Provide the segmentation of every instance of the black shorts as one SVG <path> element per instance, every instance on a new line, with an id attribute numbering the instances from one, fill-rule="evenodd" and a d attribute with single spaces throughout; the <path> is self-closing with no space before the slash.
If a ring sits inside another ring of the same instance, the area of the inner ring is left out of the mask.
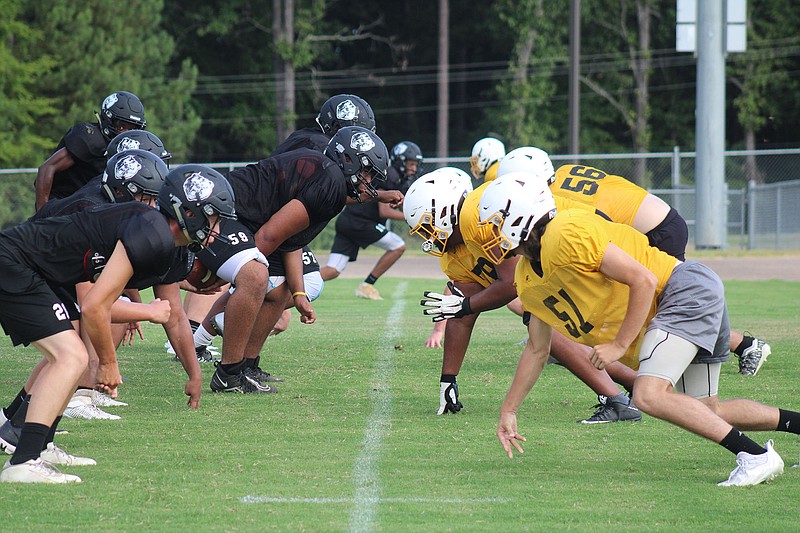
<path id="1" fill-rule="evenodd" d="M 80 320 L 80 309 L 77 300 L 77 294 L 74 286 L 69 287 L 51 286 L 51 290 L 60 300 L 64 304 L 71 321 L 76 321 Z"/>
<path id="2" fill-rule="evenodd" d="M 358 254 L 359 248 L 365 248 L 379 240 L 390 232 L 385 225 L 379 222 L 356 218 L 339 216 L 335 226 L 336 232 L 333 245 L 330 252 L 348 256 L 351 262 L 356 261 Z"/>
<path id="3" fill-rule="evenodd" d="M 216 238 L 209 246 L 198 253 L 197 256 L 206 267 L 216 274 L 219 269 L 230 259 L 238 253 L 247 250 L 256 248 L 255 239 L 253 235 L 248 228 L 236 220 L 226 219 L 221 219 L 220 226 L 220 234 L 226 238 L 226 242 Z"/>
<path id="4" fill-rule="evenodd" d="M 64 331 L 73 329 L 66 307 L 38 273 L 0 252 L 0 322 L 6 334 L 10 336 L 14 345 L 22 344 L 26 345 Z"/>
<path id="5" fill-rule="evenodd" d="M 303 276 L 304 275 L 321 270 L 316 256 L 308 246 L 302 247 Z M 276 250 L 267 258 L 269 262 L 269 276 L 286 276 L 282 253 Z"/>
<path id="6" fill-rule="evenodd" d="M 672 207 L 664 220 L 652 230 L 646 234 L 650 245 L 657 248 L 682 261 L 685 261 L 685 253 L 688 240 L 688 227 L 685 221 L 679 213 Z"/>

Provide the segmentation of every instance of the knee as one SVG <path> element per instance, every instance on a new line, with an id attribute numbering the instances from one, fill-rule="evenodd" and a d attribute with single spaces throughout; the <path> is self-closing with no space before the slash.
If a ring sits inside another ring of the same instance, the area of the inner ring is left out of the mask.
<path id="1" fill-rule="evenodd" d="M 641 411 L 652 416 L 656 416 L 655 413 L 663 403 L 664 399 L 662 392 L 659 388 L 644 385 L 637 380 L 634 385 L 632 400 Z"/>
<path id="2" fill-rule="evenodd" d="M 236 276 L 235 283 L 238 288 L 245 287 L 252 291 L 260 291 L 265 292 L 268 284 L 269 275 L 267 266 L 256 261 L 252 261 L 240 269 Z"/>

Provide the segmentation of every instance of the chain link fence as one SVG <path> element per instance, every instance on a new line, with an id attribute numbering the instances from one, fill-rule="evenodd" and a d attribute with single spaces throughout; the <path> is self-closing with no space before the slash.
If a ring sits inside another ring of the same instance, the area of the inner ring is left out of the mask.
<path id="1" fill-rule="evenodd" d="M 728 248 L 747 249 L 800 250 L 800 153 L 800 149 L 725 152 L 725 177 L 727 185 L 727 212 Z M 686 220 L 690 231 L 690 246 L 694 244 L 695 222 L 697 218 L 695 196 L 695 152 L 682 152 L 677 148 L 671 152 L 654 153 L 550 155 L 555 166 L 571 163 L 597 167 L 608 173 L 624 176 L 655 194 L 677 209 Z M 33 184 L 37 169 L 0 169 L 0 181 L 3 185 L 0 201 L 0 225 L 4 228 L 17 224 L 33 214 L 34 198 Z M 455 166 L 469 173 L 469 160 L 465 157 L 425 158 L 424 169 L 429 171 L 442 166 Z M 247 164 L 246 162 L 210 163 L 208 165 L 224 173 Z M 328 242 L 320 244 L 320 251 L 330 246 Z"/>

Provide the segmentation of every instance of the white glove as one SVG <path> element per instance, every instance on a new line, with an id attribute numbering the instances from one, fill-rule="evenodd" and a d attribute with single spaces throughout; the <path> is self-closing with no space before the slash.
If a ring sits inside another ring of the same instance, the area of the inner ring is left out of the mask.
<path id="1" fill-rule="evenodd" d="M 447 295 L 426 291 L 423 295 L 429 299 L 421 300 L 420 305 L 424 306 L 423 314 L 427 316 L 431 316 L 433 322 L 437 322 L 451 318 L 460 318 L 472 313 L 469 297 L 465 297 L 463 293 L 455 287 L 451 281 L 447 285 L 453 295 Z"/>

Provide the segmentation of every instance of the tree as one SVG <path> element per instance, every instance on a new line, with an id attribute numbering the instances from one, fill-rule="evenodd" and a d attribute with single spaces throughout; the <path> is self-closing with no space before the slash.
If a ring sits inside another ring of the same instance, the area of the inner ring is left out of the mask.
<path id="1" fill-rule="evenodd" d="M 17 167 L 32 166 L 38 163 L 39 155 L 50 146 L 51 142 L 45 137 L 36 133 L 36 126 L 40 121 L 55 113 L 52 101 L 36 92 L 36 87 L 47 74 L 53 63 L 50 56 L 35 54 L 43 40 L 43 34 L 23 22 L 21 16 L 22 6 L 20 0 L 0 0 L 0 6 L 3 16 L 0 20 L 0 116 L 4 125 L 0 130 L 0 163 L 5 167 Z"/>
<path id="2" fill-rule="evenodd" d="M 92 120 L 103 99 L 112 91 L 127 90 L 138 95 L 144 103 L 149 128 L 162 138 L 169 150 L 179 158 L 186 157 L 191 140 L 200 124 L 200 118 L 189 103 L 196 80 L 197 72 L 190 62 L 183 61 L 171 72 L 167 67 L 174 50 L 174 39 L 160 27 L 163 0 L 131 0 L 121 9 L 119 5 L 101 0 L 86 0 L 82 2 L 66 2 L 59 0 L 26 0 L 25 4 L 28 24 L 47 37 L 40 44 L 38 52 L 54 59 L 53 67 L 47 76 L 37 79 L 36 93 L 57 103 L 58 113 L 40 123 L 37 133 L 52 140 L 49 152 L 41 155 L 47 157 L 63 133 L 76 122 Z"/>

